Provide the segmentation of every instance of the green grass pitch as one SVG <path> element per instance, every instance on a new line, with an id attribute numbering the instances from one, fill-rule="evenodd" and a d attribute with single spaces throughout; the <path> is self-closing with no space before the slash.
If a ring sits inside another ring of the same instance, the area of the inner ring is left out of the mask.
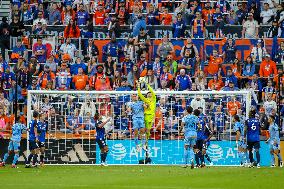
<path id="1" fill-rule="evenodd" d="M 17 169 L 13 169 L 7 166 L 0 169 L 0 175 L 1 189 L 62 189 L 150 189 L 236 189 L 279 189 L 284 187 L 284 169 L 279 168 L 261 167 L 260 169 L 254 168 L 228 167 L 216 167 L 197 169 L 183 168 L 176 166 L 111 166 L 107 167 L 95 166 L 47 166 L 40 168 L 34 168 L 26 169 L 21 166 Z"/>

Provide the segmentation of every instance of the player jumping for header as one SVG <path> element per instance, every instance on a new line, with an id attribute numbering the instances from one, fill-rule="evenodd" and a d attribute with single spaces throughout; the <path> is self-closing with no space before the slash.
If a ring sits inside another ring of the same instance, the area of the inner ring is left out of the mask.
<path id="1" fill-rule="evenodd" d="M 48 128 L 46 123 L 45 120 L 45 114 L 40 114 L 39 117 L 38 125 L 37 130 L 39 135 L 38 136 L 38 143 L 37 143 L 39 147 L 40 155 L 40 165 L 43 166 L 44 164 L 44 158 L 45 148 L 45 144 L 47 129 Z"/>
<path id="2" fill-rule="evenodd" d="M 144 116 L 146 132 L 147 133 L 146 142 L 147 143 L 150 136 L 150 131 L 152 127 L 154 120 L 155 116 L 156 104 L 156 96 L 152 88 L 149 84 L 144 81 L 143 81 L 147 86 L 147 87 L 149 90 L 146 97 L 141 93 L 140 84 L 141 83 L 137 82 L 138 94 L 140 98 L 144 103 Z"/>
<path id="3" fill-rule="evenodd" d="M 137 94 L 133 94 L 132 97 L 132 102 L 129 102 L 128 105 L 128 112 L 132 112 L 132 127 L 134 131 L 134 135 L 135 143 L 137 151 L 140 151 L 141 147 L 141 145 L 146 149 L 145 143 L 146 143 L 145 125 L 144 118 L 144 104 L 143 102 L 138 100 L 138 98 Z M 142 143 L 139 144 L 138 139 L 139 139 L 139 135 L 142 140 Z"/>
<path id="4" fill-rule="evenodd" d="M 238 155 L 240 159 L 240 163 L 242 166 L 246 166 L 248 162 L 247 152 L 246 137 L 244 135 L 244 128 L 245 130 L 244 124 L 240 121 L 240 117 L 237 115 L 235 115 L 234 118 L 234 130 L 236 133 L 236 143 L 238 150 Z"/>
<path id="5" fill-rule="evenodd" d="M 275 117 L 271 115 L 270 115 L 268 119 L 269 125 L 269 130 L 270 136 L 266 142 L 269 143 L 270 152 L 271 156 L 271 167 L 275 167 L 275 161 L 274 154 L 277 155 L 278 158 L 280 162 L 280 167 L 283 167 L 283 163 L 282 158 L 280 152 L 280 144 L 279 129 L 278 125 L 275 122 Z"/>
<path id="6" fill-rule="evenodd" d="M 190 159 L 191 167 L 193 170 L 194 166 L 194 153 L 193 148 L 196 144 L 197 133 L 197 129 L 199 121 L 198 117 L 200 113 L 201 112 L 197 109 L 193 111 L 193 110 L 192 107 L 188 107 L 186 111 L 186 115 L 182 118 L 182 128 L 184 128 L 184 139 L 185 143 L 184 150 L 184 155 L 185 165 L 182 167 L 186 168 L 188 163 L 188 159 Z"/>
<path id="7" fill-rule="evenodd" d="M 12 164 L 12 168 L 17 168 L 17 166 L 16 166 L 19 156 L 20 144 L 22 133 L 27 129 L 26 126 L 20 123 L 20 119 L 19 115 L 16 119 L 16 123 L 13 125 L 12 130 L 12 136 L 10 140 L 8 148 L 8 152 L 4 155 L 3 161 L 4 162 L 0 163 L 0 166 L 5 166 L 6 161 L 10 154 L 11 155 L 14 151 L 14 158 Z"/>

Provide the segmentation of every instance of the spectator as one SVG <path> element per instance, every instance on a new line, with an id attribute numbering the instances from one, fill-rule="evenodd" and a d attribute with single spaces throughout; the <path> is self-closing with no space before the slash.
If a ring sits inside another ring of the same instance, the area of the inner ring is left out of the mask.
<path id="1" fill-rule="evenodd" d="M 182 47 L 180 54 L 181 57 L 184 57 L 186 52 L 186 50 L 188 50 L 189 56 L 189 58 L 193 59 L 194 58 L 197 56 L 199 56 L 199 54 L 197 48 L 193 43 L 191 38 L 187 38 L 187 44 Z"/>
<path id="2" fill-rule="evenodd" d="M 194 67 L 195 69 L 194 62 L 194 56 L 192 59 L 190 53 L 192 52 L 191 49 L 187 49 L 186 48 L 185 53 L 183 57 L 180 61 L 178 65 L 179 70 L 181 68 L 182 68 L 186 70 L 187 71 L 185 72 L 191 76 L 195 75 L 194 74 Z"/>
<path id="3" fill-rule="evenodd" d="M 202 97 L 201 95 L 196 95 L 196 97 L 191 101 L 190 105 L 194 110 L 197 109 L 202 108 L 203 110 L 204 115 L 205 113 L 205 101 Z"/>
<path id="4" fill-rule="evenodd" d="M 226 13 L 230 11 L 231 8 L 229 3 L 225 0 L 217 0 L 219 1 L 215 2 L 215 5 L 214 5 L 216 9 L 218 7 L 222 13 Z"/>
<path id="5" fill-rule="evenodd" d="M 2 77 L 1 75 L 2 79 L 1 84 L 3 85 L 3 89 L 10 89 L 12 86 L 12 81 L 15 81 L 16 77 L 15 79 L 15 75 L 12 71 L 11 73 L 10 66 L 8 66 L 5 71 L 6 72 L 2 73 Z"/>
<path id="6" fill-rule="evenodd" d="M 163 64 L 161 62 L 159 57 L 157 57 L 159 56 L 155 57 L 155 59 L 153 63 L 153 68 L 154 74 L 158 79 L 158 84 L 159 82 L 160 76 L 163 71 Z"/>
<path id="7" fill-rule="evenodd" d="M 160 82 L 162 83 L 164 80 L 167 84 L 167 87 L 171 89 L 173 89 L 174 83 L 174 79 L 173 75 L 169 72 L 169 67 L 165 66 L 163 66 L 163 72 L 160 77 Z"/>
<path id="8" fill-rule="evenodd" d="M 23 5 L 21 19 L 22 20 L 24 25 L 32 25 L 33 21 L 33 14 L 31 10 L 29 10 L 29 7 L 27 3 L 24 3 Z"/>
<path id="9" fill-rule="evenodd" d="M 196 56 L 195 58 L 194 65 L 194 75 L 192 76 L 197 76 L 195 75 L 199 74 L 199 72 L 204 70 L 204 63 L 201 59 L 200 56 Z"/>
<path id="10" fill-rule="evenodd" d="M 74 83 L 76 91 L 77 90 L 84 90 L 88 82 L 88 76 L 84 74 L 83 69 L 79 67 L 78 70 L 78 74 L 73 77 L 72 82 Z"/>
<path id="11" fill-rule="evenodd" d="M 221 16 L 222 18 L 222 14 L 219 7 L 216 7 L 215 12 L 212 17 L 212 22 L 214 25 L 217 20 L 218 18 L 219 17 Z"/>
<path id="12" fill-rule="evenodd" d="M 97 73 L 90 78 L 89 82 L 89 86 L 92 88 L 97 90 L 97 88 L 101 88 L 102 83 L 100 78 L 103 77 L 105 77 L 106 83 L 108 85 L 110 85 L 110 81 L 108 77 L 105 76 L 104 69 L 103 65 L 97 65 L 96 67 Z"/>
<path id="13" fill-rule="evenodd" d="M 268 98 L 267 99 L 268 94 L 271 94 L 272 96 L 273 101 L 276 97 L 276 91 L 274 87 L 272 85 L 272 80 L 270 79 L 268 79 L 267 86 L 262 89 L 262 100 L 263 102 L 267 100 Z"/>
<path id="14" fill-rule="evenodd" d="M 62 24 L 64 25 L 68 25 L 70 22 L 70 20 L 75 20 L 75 12 L 72 8 L 70 4 L 68 4 L 67 4 L 65 9 L 64 7 L 64 12 L 63 10 L 61 14 Z"/>
<path id="15" fill-rule="evenodd" d="M 233 63 L 230 67 L 234 76 L 236 76 L 238 80 L 240 80 L 242 76 L 242 69 L 241 62 L 236 58 Z"/>
<path id="16" fill-rule="evenodd" d="M 177 71 L 178 67 L 178 63 L 174 60 L 173 61 L 173 57 L 172 55 L 168 55 L 167 58 L 167 60 L 162 64 L 165 66 L 170 68 L 170 73 L 174 75 L 176 74 L 178 70 Z"/>
<path id="17" fill-rule="evenodd" d="M 89 18 L 90 20 L 89 13 L 84 9 L 84 5 L 82 4 L 79 5 L 79 10 L 77 11 L 76 16 L 77 23 L 80 27 L 81 26 L 89 25 Z"/>
<path id="18" fill-rule="evenodd" d="M 6 129 L 9 125 L 9 117 L 7 116 L 3 107 L 0 107 L 0 131 L 6 131 Z M 0 132 L 0 138 L 4 138 L 3 133 L 4 132 Z"/>
<path id="19" fill-rule="evenodd" d="M 30 75 L 37 76 L 38 76 L 42 69 L 41 65 L 39 64 L 36 58 L 36 56 L 32 55 L 28 64 L 28 71 L 32 74 Z"/>
<path id="20" fill-rule="evenodd" d="M 226 18 L 226 23 L 230 25 L 238 25 L 238 21 L 237 16 L 234 10 L 232 9 L 231 9 L 229 14 Z"/>
<path id="21" fill-rule="evenodd" d="M 230 80 L 228 86 L 226 86 L 221 90 L 226 91 L 238 91 L 239 89 L 239 88 L 234 86 L 234 82 Z"/>
<path id="22" fill-rule="evenodd" d="M 233 73 L 231 68 L 228 68 L 227 70 L 227 74 L 225 82 L 225 86 L 227 87 L 228 86 L 230 82 L 234 83 L 234 86 L 237 87 L 238 87 L 238 79 L 237 78 Z"/>
<path id="23" fill-rule="evenodd" d="M 103 4 L 98 4 L 98 5 L 97 9 L 93 15 L 93 21 L 94 25 L 104 25 L 105 23 L 105 14 L 106 14 L 102 5 Z"/>
<path id="24" fill-rule="evenodd" d="M 129 15 L 126 9 L 125 10 L 125 6 L 120 6 L 117 12 L 118 12 L 118 17 L 117 15 L 119 25 L 126 25 L 126 23 L 128 19 Z"/>
<path id="25" fill-rule="evenodd" d="M 263 58 L 267 53 L 266 49 L 265 48 L 264 46 L 263 48 L 262 41 L 263 40 L 259 40 L 258 39 L 257 44 L 256 46 L 252 48 L 251 55 L 253 59 L 253 62 L 260 63 L 262 62 Z"/>
<path id="26" fill-rule="evenodd" d="M 88 41 L 88 43 L 86 47 L 85 48 L 86 50 L 82 52 L 84 56 L 84 60 L 86 61 L 90 61 L 88 60 L 92 59 L 92 57 L 97 57 L 99 54 L 99 50 L 97 46 L 95 44 L 93 40 L 94 39 L 89 38 Z"/>
<path id="27" fill-rule="evenodd" d="M 47 61 L 45 65 L 49 66 L 51 71 L 54 73 L 58 72 L 57 71 L 57 66 L 58 66 L 56 62 L 55 61 L 54 55 L 51 55 L 47 60 Z"/>
<path id="28" fill-rule="evenodd" d="M 195 83 L 198 91 L 199 90 L 205 90 L 205 88 L 207 85 L 207 83 L 205 75 L 203 71 L 201 71 L 196 75 L 195 79 Z"/>
<path id="29" fill-rule="evenodd" d="M 114 59 L 118 59 L 119 56 L 122 50 L 122 48 L 121 44 L 118 43 L 115 36 L 112 36 L 111 41 L 107 44 L 104 46 L 103 47 L 103 61 L 105 61 L 108 55 L 109 56 L 110 56 Z"/>
<path id="30" fill-rule="evenodd" d="M 45 89 L 47 85 L 48 82 L 52 82 L 53 86 L 52 89 L 54 89 L 55 85 L 55 75 L 52 71 L 51 73 L 49 66 L 45 66 L 44 68 L 44 72 L 43 70 L 39 75 L 38 79 L 37 84 L 41 89 Z"/>
<path id="31" fill-rule="evenodd" d="M 160 21 L 161 25 L 165 25 L 165 26 L 173 24 L 172 23 L 172 14 L 171 14 L 168 12 L 168 8 L 164 8 L 163 12 L 160 14 Z"/>
<path id="32" fill-rule="evenodd" d="M 128 38 L 126 45 L 124 47 L 124 56 L 127 56 L 128 55 L 130 60 L 132 61 L 136 60 L 135 59 L 136 52 L 134 44 L 134 40 L 131 34 Z"/>
<path id="33" fill-rule="evenodd" d="M 223 57 L 225 57 L 224 63 L 232 63 L 236 58 L 237 54 L 237 50 L 235 46 L 234 42 L 232 38 L 229 38 L 227 42 L 223 48 L 224 48 L 223 51 L 224 51 L 223 53 Z"/>
<path id="34" fill-rule="evenodd" d="M 87 95 L 85 103 L 84 101 L 81 107 L 79 116 L 81 117 L 85 117 L 88 113 L 91 113 L 91 116 L 94 117 L 96 112 L 96 104 L 94 103 L 89 95 Z"/>
<path id="35" fill-rule="evenodd" d="M 5 71 L 9 66 L 7 62 L 7 61 L 4 60 L 2 54 L 0 54 L 0 73 L 6 72 Z"/>
<path id="36" fill-rule="evenodd" d="M 268 54 L 266 54 L 265 57 L 265 59 L 261 62 L 259 72 L 260 77 L 269 77 L 277 75 L 277 72 L 276 63 L 270 59 L 270 55 Z"/>
<path id="37" fill-rule="evenodd" d="M 282 65 L 284 69 L 284 42 L 283 40 L 280 44 L 280 46 L 277 53 L 276 54 L 276 59 L 278 64 L 282 64 Z"/>
<path id="38" fill-rule="evenodd" d="M 114 75 L 114 71 L 117 70 L 117 65 L 115 61 L 114 61 L 110 55 L 107 57 L 107 59 L 104 65 L 105 69 L 105 72 L 106 76 L 111 77 Z M 122 67 L 118 68 L 121 69 L 121 68 Z"/>
<path id="39" fill-rule="evenodd" d="M 176 86 L 177 90 L 182 91 L 186 90 L 190 90 L 191 88 L 192 83 L 191 79 L 187 74 L 186 76 L 185 69 L 181 69 L 180 72 L 181 73 L 177 76 L 176 81 Z"/>
<path id="40" fill-rule="evenodd" d="M 0 25 L 0 42 L 1 54 L 4 58 L 5 54 L 5 49 L 10 49 L 10 42 L 11 28 L 9 24 L 7 22 L 7 17 L 3 17 L 2 19 L 2 23 Z"/>
<path id="41" fill-rule="evenodd" d="M 268 38 L 281 37 L 281 29 L 278 24 L 277 20 L 273 20 L 272 25 L 268 30 L 267 35 Z"/>
<path id="42" fill-rule="evenodd" d="M 66 27 L 64 31 L 64 38 L 79 38 L 80 36 L 80 30 L 76 23 L 76 22 L 71 19 L 70 18 L 69 23 Z"/>
<path id="43" fill-rule="evenodd" d="M 129 73 L 128 71 L 127 77 L 127 81 L 131 87 L 135 90 L 136 88 L 136 82 L 139 78 L 140 77 L 140 73 L 138 68 L 137 65 L 133 65 L 132 69 Z"/>
<path id="44" fill-rule="evenodd" d="M 224 38 L 224 34 L 223 30 L 224 32 L 225 23 L 223 19 L 222 15 L 219 15 L 217 18 L 217 19 L 214 23 L 215 37 L 218 38 Z"/>
<path id="45" fill-rule="evenodd" d="M 166 35 L 164 35 L 164 36 L 161 43 L 159 45 L 157 50 L 157 54 L 161 59 L 161 61 L 165 61 L 166 57 L 169 55 L 174 53 L 174 47 L 172 43 L 168 40 L 168 36 Z"/>
<path id="46" fill-rule="evenodd" d="M 205 20 L 202 19 L 201 14 L 200 12 L 196 12 L 196 18 L 193 20 L 191 32 L 193 38 L 204 38 L 205 36 L 205 26 L 206 24 Z"/>
<path id="47" fill-rule="evenodd" d="M 17 45 L 13 47 L 12 52 L 13 53 L 15 53 L 22 56 L 26 59 L 28 58 L 27 55 L 28 57 L 28 52 L 26 48 L 22 43 L 22 40 L 20 39 L 18 39 L 16 44 Z"/>
<path id="48" fill-rule="evenodd" d="M 37 41 L 38 42 L 33 45 L 33 53 L 36 57 L 39 63 L 44 63 L 46 62 L 47 54 L 47 48 L 45 44 L 43 44 L 42 38 L 38 38 Z"/>
<path id="49" fill-rule="evenodd" d="M 173 29 L 173 38 L 181 38 L 185 37 L 185 29 L 186 27 L 185 23 L 182 19 L 182 14 L 180 13 L 177 14 L 177 19 L 175 23 L 174 22 L 172 27 L 173 27 L 172 31 Z"/>
<path id="50" fill-rule="evenodd" d="M 102 77 L 101 77 L 97 80 L 100 80 L 101 85 L 95 87 L 96 90 L 99 91 L 111 91 L 112 89 L 109 82 L 107 82 L 107 78 L 104 76 Z M 119 85 L 114 86 L 116 87 Z"/>
<path id="51" fill-rule="evenodd" d="M 113 37 L 117 38 L 120 37 L 120 26 L 117 19 L 117 15 L 116 14 L 112 14 L 111 19 L 108 25 L 107 24 L 108 32 L 108 38 L 113 38 Z"/>
<path id="52" fill-rule="evenodd" d="M 272 114 L 272 112 L 277 110 L 277 105 L 275 101 L 273 100 L 272 95 L 273 94 L 269 93 L 267 94 L 267 98 L 263 105 L 263 106 L 265 110 L 265 114 L 268 116 Z"/>
<path id="53" fill-rule="evenodd" d="M 126 54 L 125 57 L 124 61 L 122 63 L 122 68 L 121 66 L 122 70 L 121 69 L 123 76 L 127 76 L 130 71 L 131 73 L 131 71 L 133 68 L 134 63 L 130 60 L 130 55 Z"/>
<path id="54" fill-rule="evenodd" d="M 154 5 L 150 4 L 148 8 L 148 12 L 147 14 L 146 21 L 147 25 L 159 25 L 159 15 L 157 9 L 156 11 Z"/>
<path id="55" fill-rule="evenodd" d="M 34 25 L 32 28 L 32 33 L 35 35 L 45 35 L 46 33 L 46 25 L 44 25 L 40 22 L 39 21 L 36 27 Z"/>
<path id="56" fill-rule="evenodd" d="M 42 13 L 42 15 L 44 19 L 48 19 L 48 11 L 45 9 L 44 8 L 43 3 L 38 3 L 37 7 L 34 7 L 33 11 L 34 9 L 34 19 L 37 19 L 41 16 L 39 15 L 41 11 Z"/>
<path id="57" fill-rule="evenodd" d="M 44 18 L 43 11 L 39 11 L 38 14 L 37 20 L 36 18 L 33 22 L 33 27 L 37 28 L 39 23 L 44 24 L 42 25 L 47 25 L 47 20 Z"/>
<path id="58" fill-rule="evenodd" d="M 248 13 L 248 17 L 247 21 L 244 22 L 243 27 L 242 34 L 242 38 L 258 38 L 258 34 L 259 26 L 257 22 L 257 21 L 254 20 L 253 15 L 252 13 Z"/>
<path id="59" fill-rule="evenodd" d="M 25 27 L 23 23 L 20 21 L 18 16 L 14 16 L 14 17 L 11 23 L 10 22 L 10 26 L 11 36 L 13 37 L 17 37 L 22 36 L 24 31 L 25 31 Z"/>
<path id="60" fill-rule="evenodd" d="M 262 20 L 262 25 L 267 25 L 271 24 L 272 21 L 274 17 L 275 12 L 271 9 L 270 10 L 269 5 L 268 3 L 264 3 L 263 5 L 263 9 L 260 14 L 260 16 Z"/>
<path id="61" fill-rule="evenodd" d="M 148 36 L 144 28 L 142 28 L 144 27 L 140 28 L 140 30 L 139 34 L 135 39 L 134 43 L 136 51 L 138 57 L 142 55 L 142 53 L 145 57 L 146 55 L 146 54 L 149 50 L 149 46 L 151 45 L 150 38 L 149 34 Z"/>
<path id="62" fill-rule="evenodd" d="M 237 23 L 238 25 L 242 25 L 243 23 L 243 19 L 244 21 L 245 17 L 246 12 L 245 12 L 242 4 L 240 3 L 238 3 L 238 10 L 236 12 L 237 19 Z"/>
<path id="63" fill-rule="evenodd" d="M 154 74 L 153 70 L 152 69 L 148 69 L 147 71 L 147 75 L 145 77 L 146 82 L 154 89 L 152 90 L 157 90 L 158 88 L 158 82 L 157 78 Z M 143 89 L 145 87 L 146 89 L 146 86 L 142 86 Z"/>
<path id="64" fill-rule="evenodd" d="M 69 38 L 67 38 L 64 44 L 62 44 L 59 51 L 60 51 L 61 55 L 68 54 L 70 56 L 71 60 L 75 61 L 75 59 L 74 59 L 77 54 L 77 50 L 76 46 L 72 43 L 71 44 L 71 39 Z"/>
<path id="65" fill-rule="evenodd" d="M 241 112 L 241 103 L 238 101 L 237 100 L 235 96 L 231 96 L 231 100 L 227 103 L 227 110 L 229 115 L 232 116 L 233 116 L 239 113 L 240 110 Z"/>
<path id="66" fill-rule="evenodd" d="M 210 2 L 206 2 L 204 7 L 202 11 L 202 16 L 205 20 L 206 21 L 206 25 L 212 25 L 212 18 L 215 11 L 216 10 L 211 7 L 211 3 Z"/>
<path id="67" fill-rule="evenodd" d="M 145 31 L 146 29 L 146 22 L 141 13 L 139 13 L 137 17 L 137 19 L 133 26 L 133 36 L 135 37 L 139 35 L 139 30 L 140 32 L 142 27 Z"/>
<path id="68" fill-rule="evenodd" d="M 207 70 L 209 75 L 211 75 L 211 76 L 218 73 L 219 68 L 219 64 L 220 66 L 223 62 L 222 58 L 218 55 L 218 52 L 215 48 L 213 51 L 213 55 L 209 57 L 208 69 Z"/>
<path id="69" fill-rule="evenodd" d="M 243 83 L 246 83 L 248 80 L 252 78 L 252 77 L 255 73 L 255 65 L 252 61 L 251 55 L 250 57 L 249 55 L 246 59 L 246 61 L 244 63 L 242 76 L 243 80 L 242 78 Z"/>
<path id="70" fill-rule="evenodd" d="M 208 88 L 212 90 L 218 90 L 216 91 L 222 90 L 220 89 L 224 87 L 224 84 L 222 80 L 222 77 L 218 77 L 218 76 L 216 73 L 211 80 L 209 80 L 208 84 Z"/>
<path id="71" fill-rule="evenodd" d="M 67 68 L 67 64 L 66 62 L 62 62 L 62 63 L 60 68 L 56 74 L 56 89 L 59 90 L 68 90 L 70 89 L 71 79 L 71 75 Z"/>
<path id="72" fill-rule="evenodd" d="M 11 104 L 8 99 L 5 98 L 4 93 L 1 92 L 0 95 L 0 109 L 3 108 L 5 109 L 5 112 L 10 112 L 10 106 Z M 1 113 L 0 115 L 1 117 Z"/>
<path id="73" fill-rule="evenodd" d="M 62 20 L 61 18 L 61 14 L 56 3 L 52 3 L 51 9 L 49 15 L 49 25 L 60 25 Z"/>
<path id="74" fill-rule="evenodd" d="M 87 65 L 88 69 L 88 75 L 92 76 L 93 75 L 97 72 L 96 68 L 98 61 L 96 57 L 92 57 L 92 59 L 88 61 L 88 67 Z"/>
<path id="75" fill-rule="evenodd" d="M 27 65 L 24 60 L 22 56 L 19 56 L 18 61 L 14 67 L 13 70 L 15 73 L 22 67 L 24 67 L 24 69 Z"/>

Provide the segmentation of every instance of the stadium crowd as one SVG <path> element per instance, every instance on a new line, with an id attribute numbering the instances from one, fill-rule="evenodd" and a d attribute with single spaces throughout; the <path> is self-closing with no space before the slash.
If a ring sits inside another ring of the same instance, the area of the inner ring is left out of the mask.
<path id="1" fill-rule="evenodd" d="M 27 90 L 67 90 L 126 91 L 137 90 L 136 82 L 140 77 L 144 77 L 154 90 L 175 91 L 223 90 L 227 91 L 248 90 L 252 91 L 252 105 L 263 119 L 263 127 L 267 129 L 267 115 L 274 114 L 280 119 L 284 114 L 283 84 L 284 80 L 283 72 L 284 60 L 284 40 L 280 43 L 275 56 L 264 47 L 263 40 L 259 39 L 256 46 L 252 48 L 250 55 L 243 60 L 238 57 L 234 39 L 228 38 L 222 52 L 215 48 L 212 54 L 203 59 L 199 55 L 199 50 L 192 42 L 192 38 L 207 38 L 205 26 L 213 26 L 217 38 L 225 38 L 223 30 L 225 25 L 243 25 L 242 38 L 258 39 L 259 27 L 263 25 L 269 26 L 268 37 L 275 37 L 284 38 L 284 4 L 273 0 L 250 0 L 237 3 L 237 7 L 232 5 L 232 1 L 219 0 L 213 1 L 182 0 L 183 1 L 157 0 L 142 1 L 138 0 L 69 0 L 49 2 L 40 0 L 11 0 L 11 13 L 9 18 L 3 18 L 0 27 L 1 50 L 0 59 L 0 113 L 0 127 L 9 129 L 13 122 L 15 111 L 25 120 Z M 244 99 L 232 97 L 226 99 L 197 96 L 189 98 L 168 96 L 159 98 L 156 114 L 155 131 L 159 128 L 178 131 L 178 127 L 183 110 L 187 104 L 200 109 L 204 114 L 208 115 L 215 130 L 226 130 L 225 122 L 236 114 L 242 115 L 244 111 Z M 79 134 L 81 129 L 92 130 L 91 122 L 94 116 L 94 109 L 98 109 L 98 102 L 92 98 L 81 99 L 77 96 L 68 95 L 64 100 L 45 96 L 40 105 L 40 110 L 49 114 L 50 119 L 54 119 L 54 129 Z M 186 40 L 180 54 L 181 59 L 176 59 L 174 55 L 175 49 L 169 37 L 165 35 L 158 47 L 156 53 L 150 56 L 149 50 L 153 44 L 145 27 L 151 25 L 172 26 L 173 37 Z M 111 96 L 103 106 L 110 104 L 115 107 L 113 111 L 116 128 L 123 131 L 129 127 L 128 116 L 121 102 L 126 102 L 130 100 L 128 96 L 124 96 L 117 99 Z M 51 28 L 56 25 L 64 25 L 63 43 L 59 45 L 58 49 L 52 49 L 43 43 L 47 28 Z M 107 27 L 107 37 L 112 40 L 100 51 L 92 36 L 93 27 Z M 133 32 L 125 41 L 125 45 L 121 45 L 116 38 L 120 38 L 120 30 L 121 26 L 129 26 Z M 30 34 L 37 37 L 36 42 L 31 46 L 24 41 L 31 36 L 26 36 L 26 28 L 32 24 L 32 30 Z M 79 51 L 77 38 L 84 36 L 90 36 L 85 41 L 81 52 Z M 52 103 L 63 101 L 64 106 L 60 108 Z M 10 38 L 17 38 L 16 45 L 10 44 Z M 186 31 L 186 26 L 191 26 L 191 32 Z M 9 59 L 5 54 L 10 48 Z M 98 55 L 102 55 L 102 62 L 99 61 Z M 85 126 L 74 126 L 89 122 Z"/>

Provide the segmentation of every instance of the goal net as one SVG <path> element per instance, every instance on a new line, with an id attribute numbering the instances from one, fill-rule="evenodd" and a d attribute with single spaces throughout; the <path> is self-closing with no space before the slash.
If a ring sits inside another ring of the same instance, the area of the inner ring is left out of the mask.
<path id="1" fill-rule="evenodd" d="M 107 159 L 108 164 L 138 164 L 139 160 L 145 158 L 145 152 L 136 148 L 132 123 L 132 113 L 126 110 L 131 99 L 131 94 L 136 94 L 136 91 L 38 91 L 28 91 L 27 112 L 28 124 L 32 118 L 32 112 L 36 110 L 45 115 L 48 126 L 48 133 L 46 137 L 46 145 L 45 158 L 46 164 L 100 164 L 100 151 L 99 147 L 96 143 L 96 115 L 102 115 L 104 120 L 111 119 L 105 126 L 107 132 L 106 141 L 109 148 L 109 153 Z M 184 143 L 183 138 L 183 131 L 181 127 L 181 122 L 185 109 L 190 106 L 201 111 L 202 118 L 210 128 L 214 131 L 211 140 L 211 144 L 208 149 L 208 154 L 212 156 L 212 159 L 215 164 L 239 164 L 237 157 L 234 159 L 227 158 L 228 154 L 224 153 L 231 147 L 231 153 L 236 153 L 236 147 L 232 140 L 235 140 L 235 134 L 233 131 L 233 126 L 232 117 L 237 114 L 244 120 L 248 116 L 248 112 L 251 107 L 251 99 L 250 92 L 244 91 L 155 91 L 157 98 L 155 119 L 151 129 L 148 144 L 148 150 L 153 164 L 182 164 Z"/>

